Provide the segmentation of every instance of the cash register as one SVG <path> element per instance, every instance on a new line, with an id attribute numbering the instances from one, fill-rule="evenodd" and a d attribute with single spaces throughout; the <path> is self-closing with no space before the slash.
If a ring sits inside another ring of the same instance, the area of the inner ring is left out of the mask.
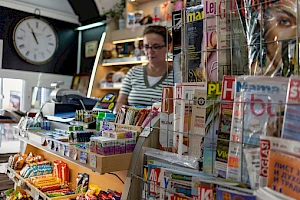
<path id="1" fill-rule="evenodd" d="M 75 116 L 76 109 L 77 110 L 92 110 L 95 105 L 97 104 L 98 100 L 96 99 L 86 97 L 85 95 L 77 91 L 70 89 L 59 88 L 59 86 L 64 83 L 58 82 L 52 84 L 50 85 L 55 87 L 55 89 L 50 93 L 51 98 L 51 102 L 46 102 L 41 108 L 41 112 L 42 112 L 44 116 L 61 116 L 65 115 L 65 117 L 71 117 L 71 115 Z M 70 114 L 70 116 L 66 115 Z"/>

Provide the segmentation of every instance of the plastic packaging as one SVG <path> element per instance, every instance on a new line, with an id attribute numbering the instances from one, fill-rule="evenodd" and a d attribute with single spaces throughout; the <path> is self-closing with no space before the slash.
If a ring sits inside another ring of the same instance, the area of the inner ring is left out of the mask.
<path id="1" fill-rule="evenodd" d="M 240 10 L 240 14 L 247 40 L 249 67 L 249 71 L 251 75 L 269 75 L 273 76 L 277 75 L 284 76 L 289 76 L 297 73 L 296 60 L 296 45 L 297 13 L 297 8 L 300 3 L 300 1 L 290 0 L 286 0 L 282 1 L 278 0 L 271 1 L 263 0 L 256 1 L 250 0 L 237 0 L 238 7 Z"/>
<path id="2" fill-rule="evenodd" d="M 98 115 L 96 119 L 96 130 L 99 131 L 100 129 L 100 124 L 105 115 L 105 113 L 103 112 L 98 112 Z"/>
<path id="3" fill-rule="evenodd" d="M 189 156 L 184 156 L 173 153 L 168 152 L 150 148 L 144 147 L 143 149 L 145 155 L 153 157 L 170 162 L 170 163 L 175 164 L 186 167 L 199 170 L 199 159 L 195 157 Z"/>

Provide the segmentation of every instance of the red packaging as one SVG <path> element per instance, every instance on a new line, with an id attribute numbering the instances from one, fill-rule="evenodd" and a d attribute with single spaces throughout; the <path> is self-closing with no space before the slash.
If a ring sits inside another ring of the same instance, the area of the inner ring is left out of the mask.
<path id="1" fill-rule="evenodd" d="M 62 182 L 64 183 L 68 183 L 69 181 L 69 168 L 66 163 L 61 163 L 60 167 L 61 165 L 61 172 Z"/>
<path id="2" fill-rule="evenodd" d="M 55 162 L 54 160 L 53 167 L 53 177 L 57 177 L 61 179 L 62 179 L 61 172 L 61 165 L 60 167 L 61 161 L 57 160 Z"/>
<path id="3" fill-rule="evenodd" d="M 39 188 L 42 192 L 50 191 L 54 190 L 58 190 L 62 188 L 62 185 L 61 184 L 57 184 L 57 185 L 43 186 Z"/>

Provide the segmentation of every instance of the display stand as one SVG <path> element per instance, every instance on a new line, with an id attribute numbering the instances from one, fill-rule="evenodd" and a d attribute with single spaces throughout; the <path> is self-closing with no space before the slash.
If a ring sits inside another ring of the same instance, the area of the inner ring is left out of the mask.
<path id="1" fill-rule="evenodd" d="M 72 145 L 67 142 L 63 142 L 47 138 L 43 135 L 38 133 L 40 131 L 26 130 L 21 130 L 16 126 L 14 136 L 25 146 L 21 152 L 23 154 L 28 154 L 31 152 L 36 155 L 40 154 L 44 155 L 44 158 L 52 162 L 56 160 L 61 160 L 67 164 L 70 170 L 70 187 L 74 188 L 76 184 L 76 180 L 78 173 L 88 173 L 90 178 L 89 183 L 96 184 L 103 190 L 112 189 L 123 193 L 124 195 L 123 199 L 139 199 L 136 195 L 140 185 L 137 181 L 131 180 L 131 175 L 141 171 L 143 164 L 143 156 L 142 147 L 145 146 L 154 148 L 158 146 L 158 129 L 150 128 L 159 126 L 159 116 L 157 116 L 150 122 L 149 126 L 143 129 L 140 127 L 113 123 L 117 129 L 122 129 L 126 128 L 130 130 L 135 130 L 140 135 L 133 153 L 119 154 L 107 156 L 103 156 L 98 154 L 92 153 L 87 150 L 78 148 Z M 48 197 L 36 187 L 31 184 L 27 180 L 20 176 L 19 171 L 8 167 L 6 171 L 8 176 L 15 184 L 15 189 L 17 190 L 21 189 L 28 193 L 35 199 L 66 199 L 75 198 L 78 194 L 68 196 L 53 198 Z M 67 125 L 55 122 L 51 122 L 51 127 L 54 128 L 66 129 Z M 84 153 L 87 157 L 86 162 L 82 161 L 79 156 Z M 52 141 L 55 142 L 54 148 L 46 144 Z M 69 149 L 69 153 L 67 154 L 62 150 L 67 148 Z M 125 185 L 120 179 L 125 180 Z"/>

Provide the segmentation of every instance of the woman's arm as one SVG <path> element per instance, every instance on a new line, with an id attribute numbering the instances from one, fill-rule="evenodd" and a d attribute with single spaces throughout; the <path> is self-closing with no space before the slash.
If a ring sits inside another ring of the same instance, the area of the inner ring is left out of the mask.
<path id="1" fill-rule="evenodd" d="M 116 107 L 115 108 L 115 112 L 118 112 L 119 110 L 122 106 L 123 105 L 127 105 L 128 101 L 128 95 L 124 94 L 119 94 L 117 101 Z"/>

